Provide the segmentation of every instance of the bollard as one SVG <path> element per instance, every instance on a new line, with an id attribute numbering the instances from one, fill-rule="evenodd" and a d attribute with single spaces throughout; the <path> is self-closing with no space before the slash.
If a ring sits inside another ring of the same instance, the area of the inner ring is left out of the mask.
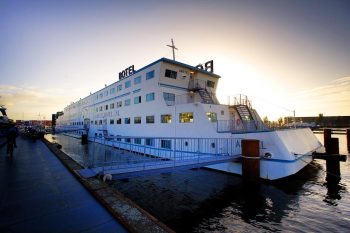
<path id="1" fill-rule="evenodd" d="M 88 143 L 88 135 L 87 134 L 83 134 L 81 138 L 81 144 L 84 145 Z"/>
<path id="2" fill-rule="evenodd" d="M 332 130 L 330 129 L 324 129 L 324 145 L 326 152 L 326 154 L 332 154 L 329 151 L 331 146 L 330 143 L 331 145 L 331 140 Z"/>
<path id="3" fill-rule="evenodd" d="M 331 156 L 326 159 L 326 165 L 327 175 L 326 179 L 327 181 L 338 182 L 340 179 L 340 162 L 338 157 L 334 156 L 334 158 L 331 157 L 333 156 Z M 329 141 L 329 145 L 327 154 L 334 155 L 339 155 L 339 139 L 337 138 L 331 138 Z"/>
<path id="4" fill-rule="evenodd" d="M 259 144 L 259 140 L 242 139 L 242 158 L 243 156 L 242 165 L 242 175 L 245 180 L 251 182 L 257 182 L 260 178 L 260 165 Z"/>
<path id="5" fill-rule="evenodd" d="M 350 129 L 348 129 L 346 130 L 347 140 L 347 149 L 349 153 L 350 151 Z"/>

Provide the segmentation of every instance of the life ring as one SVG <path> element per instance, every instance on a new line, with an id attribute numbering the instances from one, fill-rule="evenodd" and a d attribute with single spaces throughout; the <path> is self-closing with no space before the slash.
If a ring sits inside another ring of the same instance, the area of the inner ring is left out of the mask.
<path id="1" fill-rule="evenodd" d="M 236 121 L 236 125 L 239 126 L 241 124 L 241 120 L 238 118 Z"/>

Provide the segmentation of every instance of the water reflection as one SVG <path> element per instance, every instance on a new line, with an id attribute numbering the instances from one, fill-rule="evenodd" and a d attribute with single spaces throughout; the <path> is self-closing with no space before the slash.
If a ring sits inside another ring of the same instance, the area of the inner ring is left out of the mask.
<path id="1" fill-rule="evenodd" d="M 115 180 L 112 185 L 149 212 L 176 231 L 181 232 L 207 232 L 211 231 L 222 232 L 242 231 L 246 232 L 253 231 L 273 232 L 278 231 L 301 231 L 305 232 L 326 231 L 338 231 L 345 232 L 350 222 L 345 216 L 350 213 L 350 196 L 347 189 L 350 177 L 350 169 L 349 162 L 341 163 L 342 179 L 332 183 L 330 179 L 326 180 L 325 161 L 319 160 L 312 163 L 294 176 L 272 182 L 262 182 L 255 186 L 247 185 L 240 177 L 202 169 L 178 171 L 174 173 L 156 174 L 137 178 L 121 180 Z M 105 154 L 105 147 L 99 144 L 90 144 L 84 146 L 68 137 L 57 138 L 56 139 L 71 156 L 78 161 L 87 164 L 91 163 L 92 159 L 113 159 L 114 150 L 109 148 Z M 119 158 L 130 162 L 130 157 L 126 155 Z"/>

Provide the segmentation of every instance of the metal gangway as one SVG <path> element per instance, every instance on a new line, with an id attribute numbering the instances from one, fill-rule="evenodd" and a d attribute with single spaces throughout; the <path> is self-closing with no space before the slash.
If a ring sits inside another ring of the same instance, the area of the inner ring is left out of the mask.
<path id="1" fill-rule="evenodd" d="M 177 170 L 198 168 L 220 163 L 231 162 L 239 159 L 241 154 L 241 138 L 152 138 L 130 137 L 120 137 L 107 138 L 101 137 L 97 137 L 89 138 L 90 142 L 97 143 L 103 145 L 102 149 L 98 149 L 91 154 L 93 154 L 85 168 L 78 171 L 80 175 L 86 178 L 102 174 L 112 174 L 114 179 L 122 179 L 154 173 L 162 173 L 171 172 Z"/>

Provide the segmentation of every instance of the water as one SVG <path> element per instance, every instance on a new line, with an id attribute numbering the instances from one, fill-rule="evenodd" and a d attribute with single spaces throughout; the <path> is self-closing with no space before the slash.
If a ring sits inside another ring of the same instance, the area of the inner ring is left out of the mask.
<path id="1" fill-rule="evenodd" d="M 177 232 L 274 232 L 278 231 L 289 232 L 348 232 L 350 224 L 350 197 L 349 193 L 350 181 L 350 160 L 341 163 L 341 179 L 339 183 L 326 183 L 325 161 L 317 160 L 304 169 L 295 176 L 274 182 L 263 182 L 254 187 L 247 187 L 239 176 L 230 175 L 203 169 L 179 171 L 175 173 L 157 174 L 114 182 L 113 186 Z M 341 154 L 346 154 L 346 135 L 333 135 L 339 137 Z M 80 144 L 74 139 L 70 138 L 58 141 L 65 149 L 65 140 L 75 144 Z M 322 143 L 323 135 L 316 135 Z M 79 158 L 79 151 L 73 155 Z"/>

